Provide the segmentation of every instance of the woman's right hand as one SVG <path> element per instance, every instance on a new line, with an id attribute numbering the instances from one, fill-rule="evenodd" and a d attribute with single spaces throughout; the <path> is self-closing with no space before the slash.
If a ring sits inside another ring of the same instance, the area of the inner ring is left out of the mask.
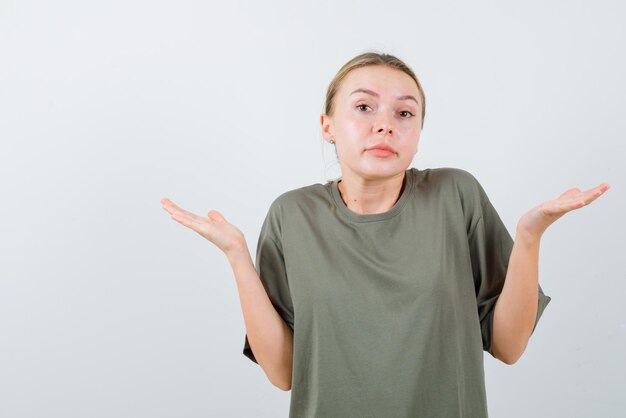
<path id="1" fill-rule="evenodd" d="M 214 210 L 208 211 L 208 217 L 202 217 L 190 212 L 183 210 L 166 197 L 161 200 L 163 207 L 171 216 L 175 220 L 181 224 L 195 231 L 213 243 L 224 252 L 227 256 L 234 252 L 242 250 L 247 248 L 244 235 L 240 230 L 233 225 L 227 222 L 225 218 L 218 212 Z"/>

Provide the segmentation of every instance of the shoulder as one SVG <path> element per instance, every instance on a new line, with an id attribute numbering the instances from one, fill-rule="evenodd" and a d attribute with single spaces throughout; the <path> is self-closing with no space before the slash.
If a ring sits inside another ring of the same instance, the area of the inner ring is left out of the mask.
<path id="1" fill-rule="evenodd" d="M 480 212 L 484 204 L 488 202 L 488 198 L 481 184 L 473 174 L 466 170 L 458 168 L 446 167 L 421 170 L 416 170 L 416 177 L 417 189 L 421 195 L 431 198 L 441 199 L 449 204 L 453 202 L 458 202 L 465 213 Z"/>
<path id="2" fill-rule="evenodd" d="M 307 186 L 301 187 L 284 192 L 277 196 L 271 203 L 267 212 L 263 227 L 264 230 L 271 231 L 274 236 L 278 237 L 282 236 L 283 225 L 288 225 L 299 219 L 300 214 L 315 212 L 319 209 L 319 205 L 329 205 L 329 198 L 326 186 L 318 183 Z"/>
<path id="3" fill-rule="evenodd" d="M 470 193 L 479 191 L 481 187 L 479 182 L 473 174 L 463 169 L 450 167 L 443 167 L 441 168 L 431 168 L 422 170 L 412 169 L 415 173 L 418 187 L 429 187 L 447 189 L 454 189 L 461 193 Z"/>
<path id="4" fill-rule="evenodd" d="M 326 185 L 319 183 L 309 185 L 289 190 L 278 195 L 271 203 L 269 209 L 269 213 L 280 215 L 287 214 L 298 208 L 312 208 L 316 205 L 329 201 L 329 193 Z"/>

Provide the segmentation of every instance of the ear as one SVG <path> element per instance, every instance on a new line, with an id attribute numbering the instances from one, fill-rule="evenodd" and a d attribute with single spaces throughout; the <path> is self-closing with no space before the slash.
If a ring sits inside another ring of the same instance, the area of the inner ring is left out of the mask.
<path id="1" fill-rule="evenodd" d="M 320 118 L 321 128 L 322 134 L 325 140 L 328 141 L 332 138 L 334 137 L 334 132 L 333 123 L 331 117 L 327 115 L 323 114 L 321 114 Z"/>

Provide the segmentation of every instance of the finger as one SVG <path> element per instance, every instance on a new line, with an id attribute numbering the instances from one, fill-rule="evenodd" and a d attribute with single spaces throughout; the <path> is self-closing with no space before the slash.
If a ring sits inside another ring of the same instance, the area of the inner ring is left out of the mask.
<path id="1" fill-rule="evenodd" d="M 172 216 L 182 220 L 186 220 L 190 222 L 195 221 L 196 221 L 199 216 L 191 212 L 177 208 L 172 211 Z"/>
<path id="2" fill-rule="evenodd" d="M 167 199 L 162 199 L 163 204 L 163 208 L 171 215 L 173 219 L 180 221 L 185 221 L 189 223 L 201 217 L 191 212 L 185 210 L 181 208 L 174 204 L 171 200 Z"/>
<path id="3" fill-rule="evenodd" d="M 555 216 L 561 216 L 570 211 L 584 206 L 584 202 L 579 199 L 569 199 L 565 200 L 556 200 L 549 202 L 544 206 L 543 211 L 546 215 Z"/>
<path id="4" fill-rule="evenodd" d="M 565 213 L 569 211 L 583 207 L 590 204 L 605 192 L 610 187 L 605 182 L 600 185 L 584 192 L 580 191 L 576 188 L 571 189 L 562 194 L 560 198 L 556 200 L 546 207 L 546 213 L 554 214 L 561 213 Z M 578 193 L 574 193 L 575 190 L 578 190 Z"/>
<path id="5" fill-rule="evenodd" d="M 201 232 L 208 219 L 199 216 L 187 211 L 177 211 L 172 214 L 172 218 L 183 225 L 192 229 L 197 232 Z"/>
<path id="6" fill-rule="evenodd" d="M 226 222 L 226 220 L 223 216 L 222 214 L 215 210 L 212 210 L 208 212 L 208 215 L 210 219 L 220 222 Z"/>
<path id="7" fill-rule="evenodd" d="M 161 202 L 163 208 L 169 212 L 173 207 L 174 206 L 175 206 L 171 200 L 167 198 L 162 198 L 160 202 Z"/>
<path id="8" fill-rule="evenodd" d="M 186 214 L 190 213 L 181 208 L 168 199 L 163 203 L 163 208 L 168 212 L 171 214 L 177 213 L 180 214 Z"/>
<path id="9" fill-rule="evenodd" d="M 592 202 L 602 195 L 602 194 L 608 190 L 609 186 L 608 184 L 604 183 L 583 193 L 581 197 L 585 204 L 586 205 L 590 204 Z"/>
<path id="10" fill-rule="evenodd" d="M 563 193 L 559 196 L 559 200 L 561 198 L 568 197 L 581 193 L 581 190 L 578 188 L 571 188 Z"/>
<path id="11" fill-rule="evenodd" d="M 164 207 L 176 209 L 182 209 L 180 208 L 170 200 L 166 198 L 165 198 L 161 200 L 161 201 Z"/>
<path id="12" fill-rule="evenodd" d="M 602 194 L 607 191 L 610 187 L 611 186 L 607 183 L 602 183 L 596 187 L 590 190 L 598 189 L 601 193 L 599 194 Z"/>
<path id="13" fill-rule="evenodd" d="M 575 200 L 582 199 L 586 201 L 590 198 L 596 198 L 605 192 L 609 187 L 608 183 L 603 183 L 596 187 L 590 189 L 583 192 L 578 188 L 573 188 L 568 190 L 561 195 L 558 199 L 567 200 L 563 198 L 571 198 Z"/>
<path id="14" fill-rule="evenodd" d="M 197 231 L 196 227 L 194 225 L 194 221 L 191 219 L 187 217 L 181 217 L 173 214 L 172 219 L 176 221 L 182 225 L 191 229 L 195 231 Z"/>

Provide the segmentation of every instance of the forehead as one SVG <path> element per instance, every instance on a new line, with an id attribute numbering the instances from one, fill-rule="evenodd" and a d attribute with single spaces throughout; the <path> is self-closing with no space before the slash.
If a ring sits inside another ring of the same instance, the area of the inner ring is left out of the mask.
<path id="1" fill-rule="evenodd" d="M 389 95 L 401 95 L 412 94 L 417 96 L 419 91 L 415 82 L 409 75 L 400 70 L 383 66 L 376 65 L 358 68 L 348 73 L 342 82 L 337 94 L 347 97 L 355 90 L 361 88 L 371 90 L 378 93 L 382 96 Z"/>

